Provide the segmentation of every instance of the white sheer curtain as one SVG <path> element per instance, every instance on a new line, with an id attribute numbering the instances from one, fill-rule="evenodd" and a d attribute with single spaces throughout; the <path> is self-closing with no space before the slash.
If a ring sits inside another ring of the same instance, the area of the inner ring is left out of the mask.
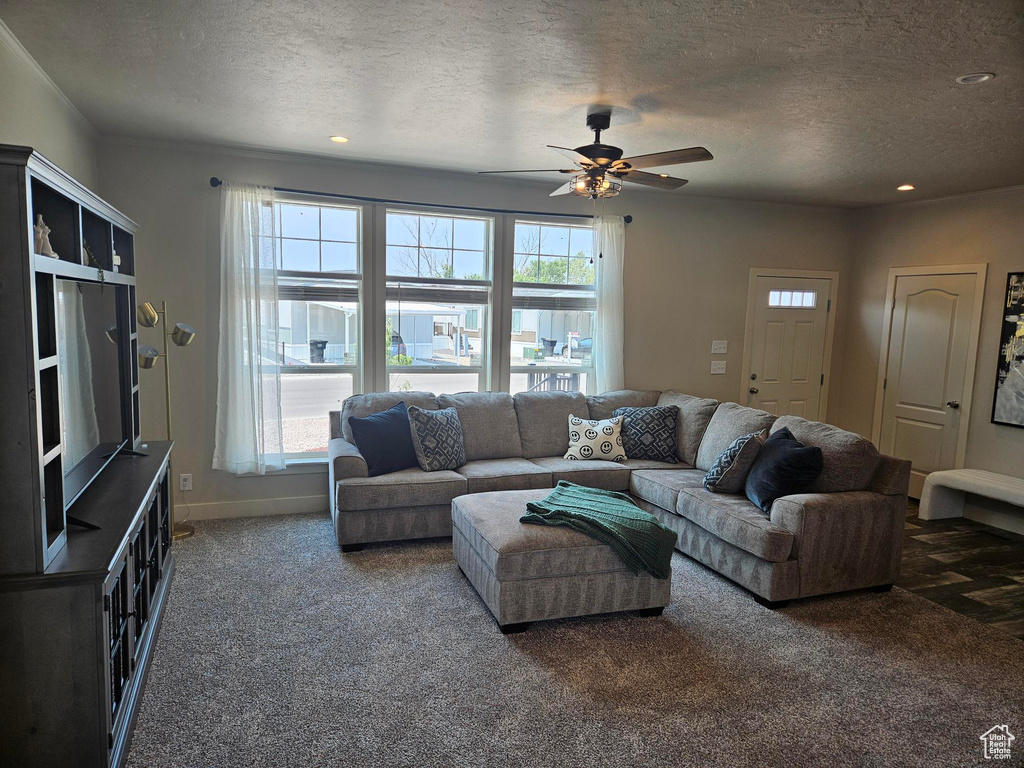
<path id="1" fill-rule="evenodd" d="M 595 252 L 600 255 L 596 260 L 597 315 L 594 354 L 597 392 L 605 392 L 624 388 L 624 338 L 623 275 L 625 232 L 625 222 L 622 216 L 598 216 L 594 218 Z"/>
<path id="2" fill-rule="evenodd" d="M 215 444 L 213 468 L 239 474 L 261 474 L 285 468 L 281 414 L 281 386 L 278 337 L 277 284 L 275 242 L 274 191 L 268 187 L 225 183 L 222 189 L 220 330 L 218 360 L 218 387 Z"/>

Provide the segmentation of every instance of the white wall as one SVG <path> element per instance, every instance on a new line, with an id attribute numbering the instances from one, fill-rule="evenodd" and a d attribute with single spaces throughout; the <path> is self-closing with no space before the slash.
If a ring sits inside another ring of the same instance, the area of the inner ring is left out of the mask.
<path id="1" fill-rule="evenodd" d="M 172 321 L 188 321 L 200 330 L 191 347 L 172 350 L 172 389 L 175 420 L 175 473 L 193 473 L 194 491 L 187 497 L 193 517 L 326 508 L 326 479 L 324 473 L 242 478 L 211 470 L 215 405 L 219 278 L 219 191 L 208 186 L 209 176 L 286 187 L 433 203 L 561 212 L 588 212 L 588 205 L 575 198 L 548 198 L 549 185 L 517 183 L 489 178 L 224 149 L 104 139 L 99 146 L 101 193 L 142 226 L 135 241 L 140 300 L 169 300 Z M 853 212 L 838 209 L 696 198 L 634 189 L 609 202 L 608 212 L 634 215 L 627 234 L 626 299 L 626 384 L 631 387 L 671 388 L 732 400 L 738 396 L 748 272 L 751 267 L 844 269 L 849 255 Z M 142 382 L 144 435 L 163 436 L 163 377 L 149 372 Z M 728 375 L 709 375 L 711 339 L 729 339 Z M 143 329 L 143 341 L 155 342 L 155 335 Z M 837 334 L 837 353 L 842 347 L 842 332 Z"/>
<path id="2" fill-rule="evenodd" d="M 96 191 L 96 133 L 92 126 L 60 91 L 0 20 L 0 143 L 29 146 L 34 148 L 87 186 Z"/>
<path id="3" fill-rule="evenodd" d="M 833 413 L 838 425 L 870 436 L 874 412 L 874 399 L 879 353 L 884 342 L 883 313 L 889 267 L 967 263 L 988 263 L 965 466 L 1020 477 L 1024 476 L 1024 429 L 990 423 L 1007 272 L 1024 270 L 1024 188 L 1014 188 L 933 201 L 867 209 L 857 212 L 857 236 L 849 283 L 849 306 L 855 309 L 848 318 L 839 403 Z M 1024 515 L 1010 507 L 977 501 L 970 516 L 1024 532 Z"/>

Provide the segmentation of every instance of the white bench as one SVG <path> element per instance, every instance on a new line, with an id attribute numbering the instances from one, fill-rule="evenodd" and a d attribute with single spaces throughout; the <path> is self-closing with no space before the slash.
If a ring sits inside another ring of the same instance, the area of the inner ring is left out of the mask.
<path id="1" fill-rule="evenodd" d="M 920 502 L 919 518 L 928 520 L 963 517 L 965 497 L 968 493 L 1002 501 L 1024 507 L 1024 479 L 1016 478 L 980 470 L 963 469 L 932 472 L 926 477 Z"/>

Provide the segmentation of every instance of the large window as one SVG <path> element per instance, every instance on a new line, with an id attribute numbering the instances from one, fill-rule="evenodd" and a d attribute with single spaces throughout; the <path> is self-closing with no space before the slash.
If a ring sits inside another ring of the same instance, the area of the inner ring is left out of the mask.
<path id="1" fill-rule="evenodd" d="M 276 204 L 277 232 L 279 342 L 278 359 L 281 365 L 282 411 L 285 454 L 295 457 L 326 453 L 329 433 L 328 412 L 340 409 L 342 401 L 355 391 L 360 369 L 360 208 L 304 200 L 299 202 L 282 201 Z"/>
<path id="2" fill-rule="evenodd" d="M 516 220 L 514 237 L 512 310 L 513 318 L 509 353 L 511 366 L 510 391 L 574 390 L 587 391 L 593 380 L 593 351 L 596 302 L 592 227 Z"/>
<path id="3" fill-rule="evenodd" d="M 439 393 L 480 389 L 487 376 L 489 313 L 491 306 L 492 218 L 459 216 L 400 210 L 386 211 L 386 324 L 384 341 L 388 387 L 391 391 L 424 390 Z"/>

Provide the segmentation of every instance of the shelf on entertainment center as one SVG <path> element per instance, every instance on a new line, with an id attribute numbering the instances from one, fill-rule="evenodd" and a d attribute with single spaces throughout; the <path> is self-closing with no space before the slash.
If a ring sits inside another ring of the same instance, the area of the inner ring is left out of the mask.
<path id="1" fill-rule="evenodd" d="M 92 530 L 69 525 L 67 532 L 67 544 L 56 556 L 45 571 L 45 576 L 66 575 L 96 576 L 107 573 L 126 540 L 131 520 L 153 490 L 159 469 L 171 451 L 172 443 L 165 441 L 154 441 L 139 449 L 148 456 L 117 456 L 79 497 L 71 509 L 75 517 L 99 526 L 101 530 Z"/>

